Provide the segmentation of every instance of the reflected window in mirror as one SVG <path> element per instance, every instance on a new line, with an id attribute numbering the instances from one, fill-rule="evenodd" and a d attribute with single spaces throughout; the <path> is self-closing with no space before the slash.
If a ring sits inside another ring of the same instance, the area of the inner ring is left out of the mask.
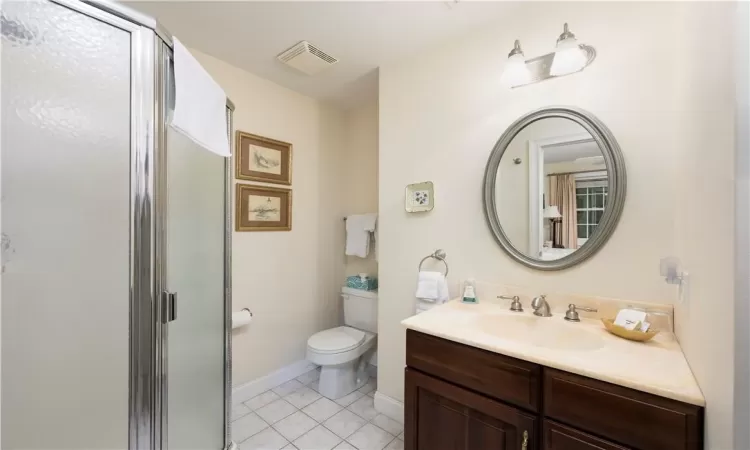
<path id="1" fill-rule="evenodd" d="M 600 180 L 584 181 L 576 181 L 576 188 L 577 210 L 578 242 L 578 247 L 582 246 L 593 234 L 601 219 L 605 210 L 607 194 L 608 190 L 606 177 Z"/>

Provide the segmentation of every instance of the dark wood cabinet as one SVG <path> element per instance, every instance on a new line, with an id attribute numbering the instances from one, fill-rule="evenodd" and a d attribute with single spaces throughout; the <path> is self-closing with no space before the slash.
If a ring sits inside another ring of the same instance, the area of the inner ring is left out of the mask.
<path id="1" fill-rule="evenodd" d="M 544 419 L 543 433 L 544 450 L 630 450 L 629 448 L 621 446 L 597 437 L 563 425 L 547 419 Z"/>
<path id="2" fill-rule="evenodd" d="M 585 377 L 553 369 L 545 369 L 543 386 L 544 408 L 544 415 L 558 421 L 573 425 L 582 430 L 595 433 L 634 448 L 643 449 L 676 450 L 701 448 L 702 408 Z"/>
<path id="3" fill-rule="evenodd" d="M 497 354 L 414 331 L 408 329 L 405 381 L 405 445 L 407 450 L 697 450 L 703 448 L 703 408 Z"/>
<path id="4" fill-rule="evenodd" d="M 439 377 L 458 385 L 469 386 L 474 390 L 531 411 L 537 411 L 539 407 L 541 366 L 450 341 L 421 333 L 409 332 L 407 336 L 407 366 L 432 374 L 439 374 Z"/>
<path id="5" fill-rule="evenodd" d="M 410 412 L 406 419 L 406 447 L 411 450 L 536 450 L 537 419 L 532 415 L 479 394 L 411 369 L 406 369 L 406 411 Z"/>

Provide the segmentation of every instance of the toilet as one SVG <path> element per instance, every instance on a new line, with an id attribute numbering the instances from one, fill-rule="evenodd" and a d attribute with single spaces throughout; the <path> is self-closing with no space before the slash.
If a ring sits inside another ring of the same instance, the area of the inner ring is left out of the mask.
<path id="1" fill-rule="evenodd" d="M 336 399 L 346 396 L 366 384 L 368 380 L 367 365 L 375 349 L 377 326 L 377 291 L 365 291 L 342 286 L 342 294 L 344 309 L 344 325 L 319 332 L 310 337 L 307 344 L 307 359 L 313 363 L 321 366 L 318 392 L 329 399 Z"/>

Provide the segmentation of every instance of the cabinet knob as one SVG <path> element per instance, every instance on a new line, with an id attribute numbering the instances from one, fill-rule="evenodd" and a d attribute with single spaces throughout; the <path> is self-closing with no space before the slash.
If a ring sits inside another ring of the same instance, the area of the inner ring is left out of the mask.
<path id="1" fill-rule="evenodd" d="M 525 430 L 523 433 L 523 438 L 522 443 L 521 450 L 527 450 L 528 442 L 528 431 Z"/>

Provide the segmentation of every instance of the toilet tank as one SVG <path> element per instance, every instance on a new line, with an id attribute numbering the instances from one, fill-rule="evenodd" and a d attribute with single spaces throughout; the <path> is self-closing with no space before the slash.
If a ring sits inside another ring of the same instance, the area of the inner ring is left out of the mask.
<path id="1" fill-rule="evenodd" d="M 345 325 L 353 327 L 362 330 L 377 333 L 377 318 L 378 314 L 377 305 L 377 291 L 365 291 L 342 286 L 342 294 L 344 309 L 344 317 Z"/>

